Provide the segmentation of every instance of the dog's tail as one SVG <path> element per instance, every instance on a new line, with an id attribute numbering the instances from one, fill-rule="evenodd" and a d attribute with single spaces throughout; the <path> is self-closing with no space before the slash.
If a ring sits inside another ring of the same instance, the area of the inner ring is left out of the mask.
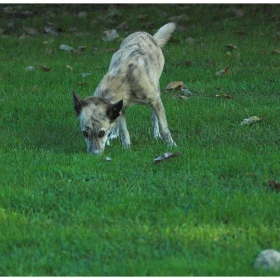
<path id="1" fill-rule="evenodd" d="M 155 33 L 153 37 L 158 45 L 159 47 L 163 48 L 167 42 L 170 38 L 172 33 L 175 29 L 176 27 L 175 23 L 172 23 L 172 22 L 163 26 Z"/>

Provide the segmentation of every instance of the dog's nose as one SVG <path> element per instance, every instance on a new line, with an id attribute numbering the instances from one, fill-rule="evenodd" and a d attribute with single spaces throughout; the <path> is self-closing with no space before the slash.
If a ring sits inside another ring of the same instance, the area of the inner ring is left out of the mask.
<path id="1" fill-rule="evenodd" d="M 90 149 L 87 150 L 88 154 L 99 155 L 101 156 L 103 152 L 103 150 L 88 150 Z"/>

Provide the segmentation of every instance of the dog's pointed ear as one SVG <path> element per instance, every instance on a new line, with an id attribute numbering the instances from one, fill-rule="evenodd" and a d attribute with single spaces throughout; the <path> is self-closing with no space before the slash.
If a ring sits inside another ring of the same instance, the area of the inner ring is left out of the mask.
<path id="1" fill-rule="evenodd" d="M 86 106 L 86 102 L 79 97 L 73 89 L 72 89 L 74 104 L 74 108 L 77 115 L 78 116 L 79 116 L 83 107 Z"/>
<path id="2" fill-rule="evenodd" d="M 111 120 L 115 120 L 120 114 L 121 109 L 122 111 L 123 105 L 123 100 L 120 100 L 120 101 L 114 104 L 111 104 L 108 108 L 106 112 L 106 114 Z"/>

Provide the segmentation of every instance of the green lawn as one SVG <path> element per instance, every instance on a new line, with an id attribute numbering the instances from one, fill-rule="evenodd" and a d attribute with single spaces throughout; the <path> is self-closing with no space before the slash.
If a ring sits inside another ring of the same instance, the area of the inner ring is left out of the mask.
<path id="1" fill-rule="evenodd" d="M 0 159 L 1 165 L 0 196 L 0 276 L 240 276 L 277 276 L 280 272 L 255 271 L 253 265 L 259 251 L 270 248 L 280 250 L 279 194 L 268 185 L 270 179 L 280 181 L 280 127 L 279 123 L 280 101 L 280 39 L 280 5 L 33 5 L 2 5 L 0 25 L 0 120 Z M 181 156 L 154 164 L 154 158 L 170 150 L 161 140 L 153 140 L 149 107 L 138 106 L 128 110 L 127 119 L 133 145 L 129 150 L 122 149 L 120 139 L 113 140 L 102 156 L 86 155 L 86 148 L 73 107 L 71 88 L 82 97 L 91 95 L 108 68 L 113 49 L 117 49 L 124 38 L 134 31 L 144 30 L 152 34 L 169 20 L 176 20 L 177 28 L 165 49 L 166 64 L 161 79 L 162 97 L 172 135 L 178 146 L 171 152 L 181 152 Z M 193 94 L 187 100 L 177 97 L 183 94 L 180 90 L 163 90 L 172 81 L 183 81 Z M 110 42 L 102 40 L 105 31 L 116 27 L 120 38 Z M 87 46 L 82 53 L 70 53 L 60 48 L 61 43 L 72 47 Z M 47 22 L 51 22 L 61 31 L 56 35 L 43 33 Z M 263 119 L 249 126 L 241 126 L 242 119 L 255 116 Z M 22 27 L 35 29 L 38 33 L 35 37 L 27 34 Z M 214 74 L 229 66 L 230 73 L 218 76 Z M 127 22 L 127 29 L 117 28 L 122 22 Z M 50 67 L 49 71 L 41 70 L 40 65 Z M 105 161 L 106 156 L 112 157 L 112 162 Z M 33 66 L 34 70 L 26 71 L 27 66 Z M 238 48 L 226 48 L 231 43 Z M 84 78 L 81 73 L 93 73 Z M 196 40 L 191 45 L 188 38 Z"/>

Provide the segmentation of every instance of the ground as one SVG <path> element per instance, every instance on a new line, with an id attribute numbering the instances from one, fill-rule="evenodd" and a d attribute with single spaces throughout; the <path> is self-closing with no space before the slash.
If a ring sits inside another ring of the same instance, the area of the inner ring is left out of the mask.
<path id="1" fill-rule="evenodd" d="M 279 273 L 255 270 L 253 264 L 260 251 L 271 248 L 280 250 L 279 231 L 280 221 L 278 216 L 280 171 L 279 150 L 280 139 L 279 118 L 280 70 L 279 5 L 83 5 L 2 5 L 0 27 L 0 84 L 1 171 L 0 192 L 0 276 L 244 276 L 279 275 Z M 130 108 L 126 115 L 133 145 L 130 149 L 123 149 L 119 139 L 113 140 L 102 156 L 86 155 L 86 147 L 73 107 L 71 88 L 82 97 L 90 96 L 107 70 L 111 57 L 126 36 L 135 31 L 142 30 L 154 34 L 158 28 L 170 21 L 176 22 L 177 28 L 165 48 L 166 65 L 160 81 L 162 96 L 171 133 L 178 146 L 170 150 L 162 141 L 153 139 L 149 108 L 144 106 Z M 166 90 L 167 84 L 181 80 L 192 94 L 185 96 L 182 87 Z M 181 154 L 155 164 L 154 159 L 168 151 Z M 254 116 L 259 119 L 250 125 L 241 125 L 242 120 Z M 64 44 L 73 48 L 72 52 L 59 47 Z M 118 38 L 107 37 L 116 29 Z"/>

